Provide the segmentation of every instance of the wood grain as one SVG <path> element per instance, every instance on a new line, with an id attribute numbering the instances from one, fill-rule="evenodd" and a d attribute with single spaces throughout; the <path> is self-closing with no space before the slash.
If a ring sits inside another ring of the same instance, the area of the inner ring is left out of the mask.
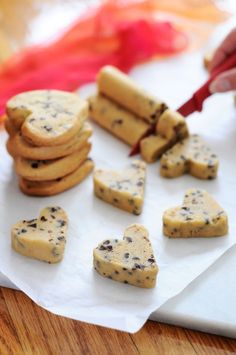
<path id="1" fill-rule="evenodd" d="M 155 322 L 149 321 L 146 324 L 140 331 L 135 334 L 130 334 L 79 322 L 52 314 L 38 306 L 20 291 L 16 291 L 5 288 L 0 288 L 0 309 L 1 313 L 0 322 L 0 354 L 50 354 L 54 355 L 58 354 L 107 355 L 154 355 L 158 354 L 165 355 L 180 355 L 185 354 L 189 355 L 200 354 L 214 355 L 229 354 L 236 354 L 236 340 L 226 338 L 207 334 Z"/>

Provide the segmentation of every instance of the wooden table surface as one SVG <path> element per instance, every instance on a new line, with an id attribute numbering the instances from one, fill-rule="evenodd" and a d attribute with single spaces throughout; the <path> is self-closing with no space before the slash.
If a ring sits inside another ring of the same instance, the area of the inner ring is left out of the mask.
<path id="1" fill-rule="evenodd" d="M 0 287 L 0 354 L 64 354 L 84 354 L 103 355 L 124 354 L 128 355 L 139 354 L 147 355 L 158 354 L 186 354 L 190 355 L 195 354 L 236 354 L 236 340 L 216 336 L 150 321 L 136 334 L 130 334 L 83 323 L 54 315 L 37 306 L 34 302 L 21 292 Z M 0 62 L 9 57 L 14 49 L 18 49 L 26 44 L 29 32 L 30 23 L 38 14 L 40 7 L 35 5 L 39 4 L 40 0 L 0 0 Z M 42 0 L 40 4 L 54 3 L 63 2 L 62 0 Z"/>

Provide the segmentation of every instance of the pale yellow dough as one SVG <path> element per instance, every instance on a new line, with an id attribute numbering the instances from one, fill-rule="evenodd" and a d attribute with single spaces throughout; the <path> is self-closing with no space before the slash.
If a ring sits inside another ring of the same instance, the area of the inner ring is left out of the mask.
<path id="1" fill-rule="evenodd" d="M 68 218 L 64 210 L 57 206 L 51 206 L 43 209 L 37 219 L 20 221 L 13 226 L 11 231 L 12 247 L 15 251 L 22 255 L 44 261 L 50 263 L 58 263 L 63 257 L 67 235 Z"/>
<path id="2" fill-rule="evenodd" d="M 177 112 L 169 109 L 167 109 L 160 117 L 156 124 L 156 134 L 147 137 L 141 140 L 140 147 L 141 155 L 144 160 L 149 163 L 155 162 L 165 151 L 171 147 L 178 141 L 184 138 L 188 137 L 189 134 L 187 125 L 184 117 Z"/>
<path id="3" fill-rule="evenodd" d="M 142 136 L 147 132 L 149 128 L 149 124 L 148 124 L 140 118 L 128 111 L 123 108 L 119 105 L 102 95 L 98 95 L 96 96 L 90 97 L 89 101 L 90 105 L 90 114 L 91 118 L 101 126 L 123 141 L 131 146 L 137 143 Z"/>
<path id="4" fill-rule="evenodd" d="M 132 224 L 125 230 L 123 240 L 113 239 L 107 239 L 100 243 L 93 251 L 94 265 L 95 270 L 102 276 L 117 281 L 143 288 L 151 288 L 155 287 L 158 270 L 153 251 L 149 238 L 149 234 L 146 228 L 139 224 Z"/>
<path id="5" fill-rule="evenodd" d="M 142 158 L 148 163 L 152 163 L 156 161 L 170 146 L 170 145 L 169 141 L 165 138 L 164 138 L 159 135 L 151 135 L 141 140 L 140 145 L 140 150 Z"/>
<path id="6" fill-rule="evenodd" d="M 216 177 L 219 163 L 217 155 L 211 151 L 211 150 L 201 138 L 197 135 L 191 135 L 191 136 L 176 144 L 169 150 L 162 155 L 160 163 L 160 172 L 163 177 L 174 178 L 183 175 L 184 173 L 188 173 L 198 178 L 203 179 L 212 179 Z"/>
<path id="7" fill-rule="evenodd" d="M 129 167 L 122 172 L 117 172 L 112 170 L 108 170 L 96 169 L 94 173 L 94 192 L 96 196 L 109 203 L 119 208 L 132 213 L 138 215 L 142 212 L 142 208 L 144 200 L 144 190 L 146 174 L 146 165 L 143 161 L 135 160 L 131 162 Z"/>
<path id="8" fill-rule="evenodd" d="M 97 78 L 97 83 L 99 92 L 105 95 L 129 110 L 135 114 L 141 117 L 149 123 L 155 123 L 158 119 L 162 113 L 167 107 L 165 103 L 159 99 L 151 95 L 142 89 L 125 74 L 116 68 L 111 66 L 104 66 L 100 71 Z"/>
<path id="9" fill-rule="evenodd" d="M 182 205 L 177 207 L 171 208 L 165 211 L 163 217 L 163 233 L 167 236 L 173 238 L 204 237 L 216 237 L 225 235 L 228 231 L 228 221 L 226 213 L 222 208 L 205 190 L 194 188 L 186 191 Z"/>

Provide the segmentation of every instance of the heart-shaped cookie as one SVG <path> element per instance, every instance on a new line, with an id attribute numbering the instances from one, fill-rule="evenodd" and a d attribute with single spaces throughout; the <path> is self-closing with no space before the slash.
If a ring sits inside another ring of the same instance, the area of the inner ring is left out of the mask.
<path id="1" fill-rule="evenodd" d="M 141 224 L 132 224 L 125 230 L 123 240 L 113 239 L 108 239 L 101 242 L 93 252 L 95 270 L 101 275 L 110 279 L 143 288 L 151 288 L 155 286 L 158 269 L 151 244 L 149 240 L 148 232 Z"/>
<path id="2" fill-rule="evenodd" d="M 40 146 L 49 146 L 62 144 L 68 141 L 81 129 L 84 120 L 88 113 L 88 106 L 86 101 L 80 99 L 77 95 L 63 91 L 53 90 L 36 90 L 18 94 L 8 101 L 6 110 L 11 121 L 13 121 L 15 127 L 21 127 L 22 135 L 32 144 Z"/>
<path id="3" fill-rule="evenodd" d="M 163 216 L 163 232 L 166 236 L 174 238 L 203 237 L 213 237 L 226 235 L 228 231 L 228 222 L 226 213 L 216 201 L 204 190 L 194 188 L 186 191 L 182 205 L 166 210 Z"/>
<path id="4" fill-rule="evenodd" d="M 212 152 L 210 148 L 203 141 L 198 135 L 191 135 L 191 136 L 178 143 L 173 147 L 163 154 L 160 163 L 160 172 L 163 177 L 173 178 L 188 173 L 198 178 L 203 179 L 212 179 L 216 177 L 219 163 L 218 159 L 216 154 Z"/>
<path id="5" fill-rule="evenodd" d="M 45 181 L 54 180 L 61 177 L 65 176 L 71 173 L 77 169 L 86 159 L 91 148 L 91 143 L 86 142 L 83 147 L 79 150 L 67 156 L 58 159 L 48 160 L 31 160 L 20 157 L 19 156 L 15 158 L 15 167 L 17 174 L 26 179 L 32 181 Z"/>
<path id="6" fill-rule="evenodd" d="M 110 170 L 105 170 L 99 169 L 95 170 L 94 175 L 94 191 L 96 196 L 109 203 L 119 208 L 127 211 L 137 215 L 141 213 L 143 204 L 144 196 L 144 189 L 146 173 L 146 164 L 143 162 L 138 160 L 134 160 L 127 169 L 122 172 L 117 172 Z"/>
<path id="7" fill-rule="evenodd" d="M 67 235 L 68 218 L 64 210 L 57 206 L 51 206 L 43 209 L 37 219 L 20 221 L 13 226 L 11 232 L 12 242 L 12 246 L 15 251 L 25 256 L 48 262 L 49 263 L 55 263 L 60 261 L 63 256 Z"/>
<path id="8" fill-rule="evenodd" d="M 19 156 L 29 159 L 42 160 L 52 159 L 64 157 L 77 151 L 84 145 L 87 140 L 92 134 L 92 128 L 89 123 L 85 122 L 82 128 L 70 141 L 60 145 L 52 146 L 46 146 L 37 147 L 39 146 L 34 146 L 26 141 L 22 136 L 21 132 L 17 132 L 15 135 L 10 137 L 7 142 L 7 149 L 10 155 L 14 157 Z"/>
<path id="9" fill-rule="evenodd" d="M 28 195 L 33 196 L 51 196 L 62 192 L 71 188 L 80 183 L 90 174 L 94 167 L 93 161 L 89 157 L 74 171 L 71 173 L 55 180 L 45 181 L 30 181 L 20 177 L 19 182 L 19 186 L 22 192 Z"/>

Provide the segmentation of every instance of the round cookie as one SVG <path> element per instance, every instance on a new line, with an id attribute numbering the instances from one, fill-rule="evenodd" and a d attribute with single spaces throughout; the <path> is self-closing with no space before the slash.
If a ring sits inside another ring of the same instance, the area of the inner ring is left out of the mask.
<path id="1" fill-rule="evenodd" d="M 88 159 L 74 171 L 70 174 L 58 179 L 50 181 L 39 182 L 33 181 L 29 181 L 21 177 L 19 181 L 19 186 L 23 193 L 33 196 L 49 196 L 57 194 L 69 189 L 83 181 L 94 168 L 94 164 L 92 160 L 88 158 Z"/>
<path id="2" fill-rule="evenodd" d="M 20 157 L 16 157 L 15 162 L 15 169 L 18 175 L 28 180 L 35 181 L 44 181 L 53 180 L 64 176 L 76 170 L 79 165 L 86 159 L 91 147 L 91 143 L 86 143 L 82 149 L 71 154 L 65 157 L 54 160 L 28 160 Z"/>
<path id="3" fill-rule="evenodd" d="M 63 144 L 62 145 L 42 147 L 34 146 L 27 142 L 22 136 L 20 132 L 16 134 L 7 141 L 7 149 L 10 155 L 14 156 L 12 157 L 20 156 L 27 159 L 48 160 L 63 157 L 73 153 L 78 150 L 84 145 L 86 141 L 92 134 L 92 128 L 89 123 L 85 122 L 82 128 L 70 141 Z"/>
<path id="4" fill-rule="evenodd" d="M 75 94 L 57 90 L 36 90 L 19 94 L 10 99 L 7 103 L 6 111 L 10 119 L 13 123 L 15 127 L 20 127 L 23 135 L 28 141 L 34 145 L 41 146 L 48 146 L 59 145 L 69 141 L 81 128 L 88 113 L 88 106 L 87 102 L 81 99 Z"/>

